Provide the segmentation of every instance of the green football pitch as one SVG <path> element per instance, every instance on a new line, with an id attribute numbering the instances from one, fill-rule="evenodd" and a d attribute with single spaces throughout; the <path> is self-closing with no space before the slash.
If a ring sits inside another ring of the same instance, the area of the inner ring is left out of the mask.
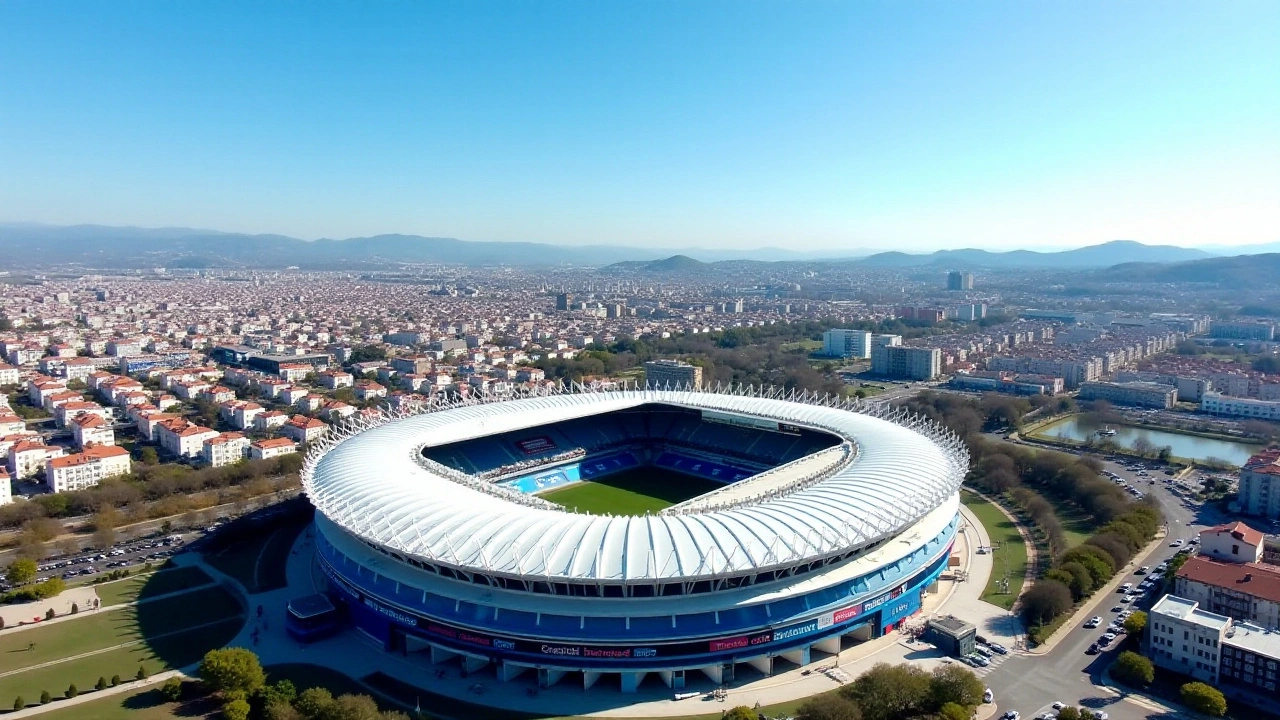
<path id="1" fill-rule="evenodd" d="M 647 512 L 654 512 L 721 487 L 720 483 L 674 472 L 661 468 L 645 467 L 625 471 L 590 481 L 585 481 L 544 493 L 541 497 L 570 509 L 599 514 L 608 513 L 615 515 L 643 515 Z"/>

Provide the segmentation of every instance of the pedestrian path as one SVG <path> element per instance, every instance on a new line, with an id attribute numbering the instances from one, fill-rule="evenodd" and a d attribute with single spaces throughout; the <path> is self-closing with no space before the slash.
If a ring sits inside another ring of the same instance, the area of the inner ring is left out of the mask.
<path id="1" fill-rule="evenodd" d="M 39 669 L 98 655 L 176 635 L 217 625 L 237 618 L 237 615 L 226 618 L 169 632 L 143 638 L 83 653 L 0 673 L 0 678 L 19 674 Z"/>

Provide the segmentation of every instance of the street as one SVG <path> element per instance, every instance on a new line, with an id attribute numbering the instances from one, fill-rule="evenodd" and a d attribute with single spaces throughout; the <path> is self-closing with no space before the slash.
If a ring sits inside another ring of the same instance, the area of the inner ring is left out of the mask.
<path id="1" fill-rule="evenodd" d="M 1161 715 L 1161 711 L 1142 700 L 1123 697 L 1100 686 L 1102 673 L 1124 643 L 1119 641 L 1097 655 L 1088 655 L 1085 651 L 1106 630 L 1081 628 L 1083 621 L 1096 614 L 1108 622 L 1117 615 L 1110 609 L 1120 604 L 1120 593 L 1101 591 L 1096 593 L 1070 629 L 1060 630 L 1068 634 L 1045 655 L 1017 655 L 996 667 L 983 679 L 993 691 L 1001 713 L 1017 709 L 1026 720 L 1031 720 L 1050 709 L 1051 702 L 1059 701 L 1106 712 L 1111 720 L 1133 720 Z M 1131 582 L 1136 586 L 1144 577 L 1133 572 L 1140 566 L 1155 566 L 1173 556 L 1178 550 L 1168 545 L 1176 539 L 1188 540 L 1200 530 L 1228 519 L 1210 511 L 1189 509 L 1167 489 L 1165 481 L 1171 479 L 1158 470 L 1147 470 L 1151 477 L 1140 477 L 1117 462 L 1105 461 L 1105 469 L 1158 500 L 1168 522 L 1168 535 L 1146 558 L 1136 558 L 1125 570 L 1121 582 Z M 1149 607 L 1160 595 L 1154 592 L 1140 607 Z"/>

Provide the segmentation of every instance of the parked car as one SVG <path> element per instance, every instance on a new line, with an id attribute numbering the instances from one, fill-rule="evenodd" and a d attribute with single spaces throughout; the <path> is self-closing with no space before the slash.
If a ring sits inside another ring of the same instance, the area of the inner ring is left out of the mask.
<path id="1" fill-rule="evenodd" d="M 1099 616 L 1094 616 L 1084 623 L 1084 627 L 1088 629 L 1093 629 L 1099 627 L 1103 619 Z"/>
<path id="2" fill-rule="evenodd" d="M 1148 573 L 1150 569 L 1149 566 L 1143 566 L 1136 570 L 1134 574 L 1140 575 L 1144 575 Z"/>
<path id="3" fill-rule="evenodd" d="M 994 702 L 994 695 L 992 690 L 989 687 L 984 690 L 983 701 L 985 703 L 990 703 Z"/>
<path id="4" fill-rule="evenodd" d="M 986 644 L 991 650 L 1000 655 L 1004 655 L 1008 654 L 1008 649 L 1004 646 L 998 643 L 991 642 Z"/>
<path id="5" fill-rule="evenodd" d="M 1100 653 L 1100 646 L 1095 642 L 1089 646 L 1086 650 L 1086 654 L 1093 655 Z"/>

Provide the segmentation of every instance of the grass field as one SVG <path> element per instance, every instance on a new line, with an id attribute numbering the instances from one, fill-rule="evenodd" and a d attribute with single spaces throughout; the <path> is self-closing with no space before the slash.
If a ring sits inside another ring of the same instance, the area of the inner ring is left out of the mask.
<path id="1" fill-rule="evenodd" d="M 110 696 L 62 709 L 53 709 L 41 715 L 42 720 L 82 720 L 89 717 L 95 720 L 174 720 L 181 717 L 185 720 L 214 719 L 223 717 L 216 699 L 211 697 L 202 698 L 188 702 L 174 703 L 167 701 L 160 692 L 158 684 L 138 691 Z"/>
<path id="2" fill-rule="evenodd" d="M 104 607 L 149 599 L 162 595 L 188 589 L 213 582 L 212 578 L 198 567 L 185 567 L 161 570 L 150 574 L 136 576 L 123 580 L 96 585 L 95 589 Z"/>
<path id="3" fill-rule="evenodd" d="M 568 508 L 593 513 L 610 513 L 616 515 L 643 515 L 647 512 L 654 512 L 723 486 L 712 481 L 685 475 L 660 468 L 646 467 L 622 472 L 592 481 L 585 481 L 543 494 L 543 498 Z"/>
<path id="4" fill-rule="evenodd" d="M 73 682 L 81 689 L 91 688 L 100 676 L 132 678 L 141 664 L 150 673 L 195 662 L 210 648 L 221 646 L 234 637 L 243 623 L 240 606 L 224 589 L 213 587 L 117 610 L 86 613 L 84 617 L 0 636 L 0 704 L 8 705 L 17 694 L 34 703 L 43 689 L 57 695 Z"/>
<path id="5" fill-rule="evenodd" d="M 206 562 L 239 581 L 249 593 L 258 593 L 285 587 L 287 583 L 285 567 L 292 547 L 298 536 L 309 523 L 309 519 L 266 528 L 261 534 L 252 535 L 206 556 Z"/>
<path id="6" fill-rule="evenodd" d="M 1011 609 L 1020 592 L 1027 566 L 1027 548 L 1014 523 L 1005 516 L 996 506 L 972 493 L 962 492 L 962 501 L 974 514 L 985 527 L 993 545 L 999 546 L 994 555 L 994 568 L 981 599 L 1006 609 Z M 1004 577 L 1007 568 L 1009 584 L 1009 593 L 999 592 L 998 581 Z"/>

